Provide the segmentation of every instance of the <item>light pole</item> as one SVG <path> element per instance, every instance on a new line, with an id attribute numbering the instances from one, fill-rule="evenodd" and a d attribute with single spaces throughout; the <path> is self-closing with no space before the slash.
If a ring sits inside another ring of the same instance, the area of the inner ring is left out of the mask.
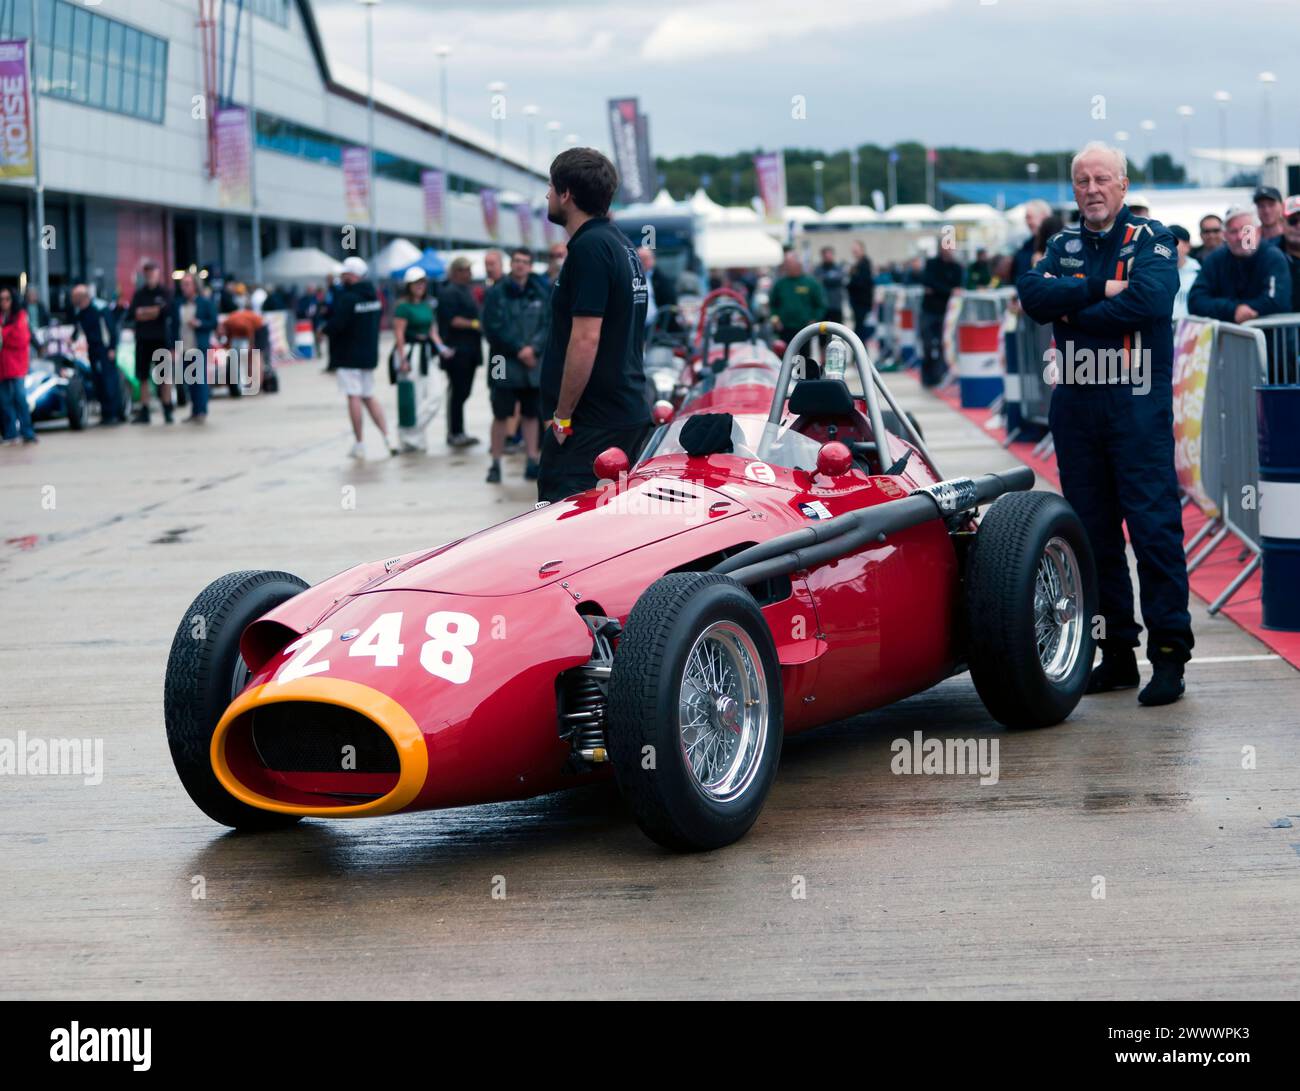
<path id="1" fill-rule="evenodd" d="M 1261 142 L 1264 158 L 1264 164 L 1266 169 L 1271 150 L 1271 101 L 1273 85 L 1278 81 L 1276 75 L 1270 71 L 1259 72 L 1257 79 L 1261 87 Z M 1266 181 L 1262 176 L 1260 181 Z"/>
<path id="2" fill-rule="evenodd" d="M 374 69 L 373 46 L 373 9 L 381 0 L 358 0 L 366 9 L 367 116 L 368 148 L 368 176 L 367 184 L 368 206 L 368 217 L 370 222 L 371 258 L 378 252 L 378 232 L 375 208 L 375 188 L 376 182 L 374 126 Z"/>
<path id="3" fill-rule="evenodd" d="M 1184 165 L 1184 181 L 1190 181 L 1190 159 L 1189 120 L 1196 113 L 1191 105 L 1180 105 L 1176 111 L 1181 119 Z"/>
<path id="4" fill-rule="evenodd" d="M 254 27 L 255 19 L 250 11 L 247 18 L 248 28 L 249 95 L 248 103 L 249 123 L 249 155 L 250 217 L 251 221 L 253 282 L 260 285 L 262 281 L 262 253 L 256 179 L 256 145 L 255 64 Z"/>
<path id="5" fill-rule="evenodd" d="M 502 81 L 492 81 L 487 88 L 490 94 L 491 111 L 494 123 L 495 186 L 499 194 L 503 186 L 503 167 L 501 153 L 502 122 L 504 118 L 504 97 L 498 105 L 497 96 L 504 96 L 508 85 Z"/>
<path id="6" fill-rule="evenodd" d="M 897 203 L 897 164 L 900 156 L 896 149 L 890 149 L 887 160 L 887 179 L 888 203 L 891 208 Z"/>
<path id="7" fill-rule="evenodd" d="M 1227 109 L 1232 97 L 1227 90 L 1217 90 L 1213 96 L 1219 108 L 1219 145 L 1222 173 L 1222 181 L 1225 187 L 1230 177 L 1228 160 L 1226 155 L 1227 137 Z"/>
<path id="8" fill-rule="evenodd" d="M 536 120 L 540 111 L 538 106 L 534 104 L 526 104 L 523 110 L 527 123 L 527 169 L 530 174 L 535 170 L 535 138 Z M 531 189 L 533 184 L 530 177 L 529 188 Z M 532 198 L 530 194 L 529 199 L 530 206 Z"/>
<path id="9" fill-rule="evenodd" d="M 579 145 L 580 139 L 576 133 L 569 133 L 564 137 L 566 146 L 571 147 L 575 147 Z"/>
<path id="10" fill-rule="evenodd" d="M 824 160 L 817 159 L 811 164 L 814 172 L 815 194 L 814 203 L 816 208 L 819 213 L 824 212 L 823 183 Z"/>
<path id="11" fill-rule="evenodd" d="M 40 156 L 39 93 L 34 81 L 34 74 L 36 70 L 35 53 L 38 31 L 36 0 L 29 0 L 30 36 L 28 53 L 29 83 L 32 105 L 33 188 L 35 227 L 33 234 L 37 272 L 37 290 L 42 303 L 49 306 L 48 256 L 43 243 L 43 233 L 45 221 L 45 201 Z"/>
<path id="12" fill-rule="evenodd" d="M 451 51 L 449 45 L 441 44 L 434 49 L 439 62 L 442 127 L 442 206 L 441 213 L 443 224 L 444 250 L 450 251 L 451 246 L 450 203 L 451 188 L 449 167 L 450 155 L 449 115 L 448 110 L 447 58 Z"/>
<path id="13" fill-rule="evenodd" d="M 1143 178 L 1144 184 L 1149 185 L 1152 181 L 1152 139 L 1151 134 L 1156 128 L 1156 123 L 1150 119 L 1145 119 L 1140 122 L 1140 127 L 1144 133 L 1144 151 L 1145 161 L 1143 171 Z"/>
<path id="14" fill-rule="evenodd" d="M 850 204 L 856 207 L 860 201 L 859 178 L 859 153 L 856 145 L 850 149 L 849 157 L 850 161 Z"/>
<path id="15" fill-rule="evenodd" d="M 549 150 L 550 160 L 553 161 L 557 154 L 557 150 L 558 134 L 563 126 L 558 120 L 552 120 L 547 122 L 545 127 L 549 136 Z"/>

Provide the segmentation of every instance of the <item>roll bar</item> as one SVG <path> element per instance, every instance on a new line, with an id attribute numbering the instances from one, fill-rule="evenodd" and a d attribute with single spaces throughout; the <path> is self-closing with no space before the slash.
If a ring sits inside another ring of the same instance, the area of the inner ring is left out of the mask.
<path id="1" fill-rule="evenodd" d="M 904 438 L 916 448 L 934 477 L 943 479 L 922 438 L 899 406 L 876 370 L 861 340 L 852 330 L 840 323 L 824 321 L 810 324 L 796 334 L 787 344 L 771 407 L 758 454 L 760 459 L 766 458 L 777 432 L 788 394 L 795 358 L 799 350 L 815 336 L 836 335 L 852 348 L 867 407 L 868 418 L 882 461 L 887 455 L 884 438 L 888 431 L 885 427 L 877 393 L 881 394 L 897 419 Z"/>

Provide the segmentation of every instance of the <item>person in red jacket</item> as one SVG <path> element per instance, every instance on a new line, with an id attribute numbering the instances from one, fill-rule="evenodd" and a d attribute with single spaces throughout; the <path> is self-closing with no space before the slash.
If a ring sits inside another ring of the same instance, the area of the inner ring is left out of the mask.
<path id="1" fill-rule="evenodd" d="M 16 301 L 10 288 L 0 288 L 0 431 L 5 445 L 15 444 L 19 435 L 25 445 L 39 442 L 34 432 L 25 390 L 25 377 L 29 371 L 31 337 L 26 312 Z"/>

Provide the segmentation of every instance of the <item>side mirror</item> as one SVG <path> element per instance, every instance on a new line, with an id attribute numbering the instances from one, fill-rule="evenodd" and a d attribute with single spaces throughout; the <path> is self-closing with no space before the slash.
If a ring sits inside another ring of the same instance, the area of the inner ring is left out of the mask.
<path id="1" fill-rule="evenodd" d="M 832 441 L 820 446 L 817 457 L 817 468 L 819 473 L 832 478 L 844 475 L 852 468 L 853 458 L 850 448 L 843 443 L 836 441 Z"/>
<path id="2" fill-rule="evenodd" d="M 627 473 L 630 467 L 630 462 L 626 453 L 618 447 L 610 447 L 601 452 L 594 461 L 594 471 L 598 480 L 619 481 L 622 476 Z"/>
<path id="3" fill-rule="evenodd" d="M 664 400 L 660 400 L 655 402 L 651 410 L 651 416 L 655 425 L 659 426 L 667 424 L 673 420 L 675 413 L 674 408 L 671 402 Z"/>

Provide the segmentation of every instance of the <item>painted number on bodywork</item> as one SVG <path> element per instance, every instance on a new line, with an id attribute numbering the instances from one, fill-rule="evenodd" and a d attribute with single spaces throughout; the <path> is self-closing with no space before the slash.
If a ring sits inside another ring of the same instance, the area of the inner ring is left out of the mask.
<path id="1" fill-rule="evenodd" d="M 473 666 L 473 658 L 469 648 L 477 642 L 480 629 L 478 620 L 470 614 L 453 611 L 438 611 L 427 616 L 424 633 L 430 638 L 420 646 L 420 664 L 427 672 L 455 684 L 463 684 L 469 680 Z M 349 656 L 371 657 L 376 667 L 396 667 L 406 647 L 401 641 L 402 612 L 390 612 L 378 616 L 349 648 Z M 322 629 L 303 635 L 284 649 L 290 656 L 280 668 L 275 681 L 281 684 L 330 670 L 330 659 L 313 660 L 333 640 L 333 629 Z"/>

